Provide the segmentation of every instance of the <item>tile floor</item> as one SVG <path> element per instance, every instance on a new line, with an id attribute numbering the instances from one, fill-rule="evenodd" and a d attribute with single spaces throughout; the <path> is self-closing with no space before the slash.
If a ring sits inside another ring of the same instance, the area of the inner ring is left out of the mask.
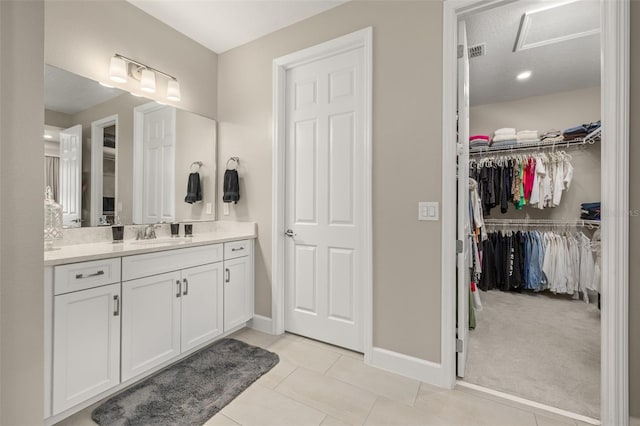
<path id="1" fill-rule="evenodd" d="M 280 362 L 205 424 L 205 426 L 290 426 L 393 425 L 499 426 L 545 426 L 586 425 L 580 422 L 463 388 L 445 390 L 365 365 L 361 354 L 294 335 L 272 336 L 249 329 L 244 329 L 230 337 L 279 353 Z M 94 425 L 89 415 L 94 407 L 90 407 L 57 424 L 63 426 L 75 426 Z"/>

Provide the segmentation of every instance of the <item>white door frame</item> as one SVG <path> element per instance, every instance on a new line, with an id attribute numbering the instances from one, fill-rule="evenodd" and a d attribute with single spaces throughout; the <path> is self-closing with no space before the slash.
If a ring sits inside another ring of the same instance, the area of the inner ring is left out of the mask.
<path id="1" fill-rule="evenodd" d="M 365 266 L 362 277 L 364 298 L 361 321 L 363 325 L 365 362 L 369 360 L 372 347 L 372 272 L 373 266 L 372 243 L 372 70 L 372 28 L 369 27 L 317 45 L 273 60 L 273 134 L 272 175 L 273 206 L 272 231 L 272 334 L 282 334 L 285 330 L 285 285 L 285 227 L 286 113 L 286 73 L 288 69 L 354 49 L 362 47 L 364 51 L 364 89 L 365 95 L 364 131 L 365 171 L 364 211 L 365 221 L 364 225 L 363 260 Z"/>
<path id="2" fill-rule="evenodd" d="M 118 149 L 118 115 L 116 114 L 91 122 L 91 186 L 90 209 L 90 226 L 98 226 L 99 224 L 97 212 L 102 212 L 103 204 L 103 150 L 104 128 L 114 125 L 116 126 L 116 153 Z M 117 216 L 117 195 L 118 191 L 117 178 L 117 172 L 118 158 L 116 154 L 116 170 L 115 195 L 114 216 Z"/>
<path id="3" fill-rule="evenodd" d="M 601 12 L 601 87 L 602 149 L 601 171 L 602 233 L 601 376 L 601 421 L 603 425 L 627 426 L 629 419 L 628 356 L 628 295 L 629 247 L 628 240 L 629 218 L 629 165 L 628 161 L 629 143 L 628 137 L 629 99 L 629 51 L 630 47 L 629 0 L 602 1 Z M 455 221 L 456 203 L 455 193 L 456 149 L 456 93 L 457 87 L 456 70 L 457 22 L 461 15 L 501 3 L 495 0 L 445 0 L 443 8 L 443 184 L 442 190 L 443 212 L 442 249 L 443 253 L 442 280 L 442 343 L 441 352 L 442 366 L 446 373 L 448 387 L 452 388 L 456 382 L 455 359 L 455 253 L 456 225 Z"/>

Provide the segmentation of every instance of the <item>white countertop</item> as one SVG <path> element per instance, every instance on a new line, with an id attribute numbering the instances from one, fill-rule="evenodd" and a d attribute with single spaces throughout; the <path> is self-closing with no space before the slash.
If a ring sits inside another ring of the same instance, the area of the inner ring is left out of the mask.
<path id="1" fill-rule="evenodd" d="M 126 240 L 121 243 L 115 243 L 108 241 L 93 243 L 76 244 L 59 247 L 44 252 L 44 266 L 50 266 L 95 260 L 177 249 L 246 239 L 253 239 L 257 237 L 255 225 L 241 229 L 228 229 L 196 234 L 190 238 L 179 237 L 174 239 L 166 237 L 160 237 L 155 240 Z"/>

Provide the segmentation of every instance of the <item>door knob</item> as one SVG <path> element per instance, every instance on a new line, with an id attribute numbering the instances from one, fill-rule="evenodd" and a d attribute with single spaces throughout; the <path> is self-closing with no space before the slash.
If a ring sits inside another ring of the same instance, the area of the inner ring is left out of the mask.
<path id="1" fill-rule="evenodd" d="M 284 234 L 289 237 L 294 237 L 296 235 L 293 230 L 289 229 L 287 229 Z"/>

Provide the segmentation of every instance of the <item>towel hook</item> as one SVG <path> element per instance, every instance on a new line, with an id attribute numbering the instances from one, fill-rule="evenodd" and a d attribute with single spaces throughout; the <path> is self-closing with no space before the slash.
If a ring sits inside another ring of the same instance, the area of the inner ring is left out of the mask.
<path id="1" fill-rule="evenodd" d="M 235 167 L 231 170 L 234 170 L 238 168 L 240 164 L 240 160 L 239 157 L 231 157 L 227 160 L 226 167 L 227 169 L 231 169 L 229 167 L 229 163 L 231 162 L 235 162 Z"/>
<path id="2" fill-rule="evenodd" d="M 191 163 L 190 169 L 192 173 L 198 172 L 203 165 L 203 162 L 199 161 L 193 161 L 195 162 Z"/>

